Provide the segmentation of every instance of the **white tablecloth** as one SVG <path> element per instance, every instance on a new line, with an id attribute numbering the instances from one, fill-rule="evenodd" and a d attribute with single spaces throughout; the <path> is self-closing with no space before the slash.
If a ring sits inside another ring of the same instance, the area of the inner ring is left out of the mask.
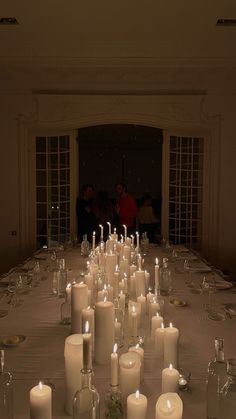
<path id="1" fill-rule="evenodd" d="M 32 290 L 29 295 L 23 295 L 24 303 L 19 307 L 9 309 L 8 317 L 0 318 L 0 341 L 9 335 L 21 334 L 26 336 L 26 340 L 18 346 L 13 348 L 6 348 L 6 357 L 7 369 L 11 371 L 14 377 L 14 405 L 15 419 L 29 418 L 29 389 L 41 380 L 48 380 L 56 386 L 53 396 L 53 416 L 59 419 L 68 417 L 64 411 L 64 360 L 63 355 L 65 338 L 70 332 L 70 326 L 60 325 L 60 306 L 63 300 L 52 295 L 52 285 L 50 275 L 47 270 L 48 260 L 40 260 L 41 273 L 42 279 L 40 285 Z M 185 307 L 174 307 L 169 302 L 169 297 L 165 297 L 165 323 L 173 322 L 180 331 L 179 354 L 179 365 L 191 372 L 190 391 L 180 392 L 184 405 L 184 419 L 204 419 L 206 406 L 205 399 L 205 381 L 208 362 L 214 357 L 214 337 L 219 336 L 225 338 L 225 352 L 227 358 L 236 357 L 235 335 L 236 327 L 236 317 L 221 322 L 203 319 L 202 295 L 192 293 L 185 283 L 186 274 L 182 273 L 183 259 L 179 259 L 169 264 L 172 271 L 173 285 L 173 295 L 186 300 L 189 304 Z M 145 346 L 145 368 L 144 381 L 139 390 L 148 397 L 148 419 L 155 419 L 154 408 L 157 399 L 160 394 L 162 366 L 148 342 L 147 337 Z M 68 249 L 65 254 L 69 278 L 76 278 L 85 267 L 86 260 L 81 258 L 79 248 Z M 94 382 L 102 398 L 109 386 L 110 378 L 110 371 L 109 366 L 103 367 L 94 365 L 95 374 Z M 149 255 L 145 257 L 145 268 L 151 273 L 151 282 L 154 282 L 154 263 L 155 257 L 169 256 L 163 250 L 157 247 L 152 247 Z M 213 297 L 216 303 L 236 303 L 236 295 L 231 289 L 219 291 Z M 202 281 L 203 274 L 192 273 L 192 282 Z M 122 352 L 127 351 L 127 345 L 122 348 Z"/>

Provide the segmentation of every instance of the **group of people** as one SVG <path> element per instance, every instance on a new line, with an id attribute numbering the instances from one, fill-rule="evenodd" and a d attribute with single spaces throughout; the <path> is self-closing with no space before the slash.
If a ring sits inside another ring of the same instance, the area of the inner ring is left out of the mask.
<path id="1" fill-rule="evenodd" d="M 152 199 L 150 195 L 145 195 L 142 199 L 140 208 L 138 209 L 136 202 L 132 195 L 127 190 L 127 186 L 121 182 L 116 185 L 116 193 L 117 197 L 114 203 L 110 198 L 108 192 L 103 190 L 100 191 L 95 195 L 94 185 L 90 184 L 85 184 L 82 189 L 82 196 L 77 199 L 76 211 L 77 215 L 78 237 L 79 241 L 81 241 L 85 233 L 90 241 L 94 230 L 98 234 L 100 224 L 104 226 L 104 239 L 107 239 L 108 233 L 108 227 L 107 222 L 110 222 L 112 226 L 116 227 L 118 233 L 123 233 L 123 225 L 127 225 L 127 233 L 129 235 L 135 232 L 138 224 L 140 233 L 146 232 L 151 239 L 153 232 L 153 228 L 157 221 L 154 215 L 152 205 Z"/>

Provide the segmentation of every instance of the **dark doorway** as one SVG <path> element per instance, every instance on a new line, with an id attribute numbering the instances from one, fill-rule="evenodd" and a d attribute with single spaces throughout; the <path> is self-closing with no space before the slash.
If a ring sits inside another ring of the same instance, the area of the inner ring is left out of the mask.
<path id="1" fill-rule="evenodd" d="M 79 185 L 81 190 L 82 185 L 86 183 L 90 183 L 94 185 L 96 191 L 103 190 L 107 190 L 112 198 L 115 199 L 115 184 L 121 181 L 127 184 L 128 190 L 135 198 L 138 206 L 143 195 L 149 193 L 153 199 L 153 208 L 158 221 L 159 231 L 161 223 L 161 199 L 162 195 L 161 191 L 162 181 L 162 145 L 163 139 L 162 130 L 160 129 L 138 125 L 124 124 L 112 124 L 87 127 L 78 130 L 79 156 Z"/>

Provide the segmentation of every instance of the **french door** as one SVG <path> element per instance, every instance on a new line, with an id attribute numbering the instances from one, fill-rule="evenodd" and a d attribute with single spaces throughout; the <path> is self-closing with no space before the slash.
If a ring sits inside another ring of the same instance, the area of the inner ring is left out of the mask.
<path id="1" fill-rule="evenodd" d="M 163 157 L 164 162 L 163 181 L 163 233 L 171 241 L 175 244 L 185 244 L 200 251 L 202 247 L 203 231 L 203 195 L 204 151 L 204 138 L 197 136 L 183 136 L 170 134 L 165 136 L 164 142 Z"/>

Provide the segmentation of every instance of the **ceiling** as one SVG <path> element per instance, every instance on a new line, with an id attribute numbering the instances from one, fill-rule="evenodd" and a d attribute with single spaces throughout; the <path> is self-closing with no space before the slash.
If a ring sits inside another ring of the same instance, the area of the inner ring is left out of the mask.
<path id="1" fill-rule="evenodd" d="M 216 89 L 227 84 L 236 89 L 236 27 L 216 27 L 217 18 L 236 18 L 236 0 L 144 0 L 122 0 L 118 1 L 104 0 L 97 1 L 93 0 L 49 0 L 42 2 L 42 0 L 1 0 L 0 17 L 16 17 L 19 23 L 15 26 L 0 26 L 0 93 L 13 92 L 35 91 L 43 93 L 66 92 L 90 93 L 95 92 L 124 92 L 132 93 L 138 90 L 148 93 L 173 90 Z"/>

